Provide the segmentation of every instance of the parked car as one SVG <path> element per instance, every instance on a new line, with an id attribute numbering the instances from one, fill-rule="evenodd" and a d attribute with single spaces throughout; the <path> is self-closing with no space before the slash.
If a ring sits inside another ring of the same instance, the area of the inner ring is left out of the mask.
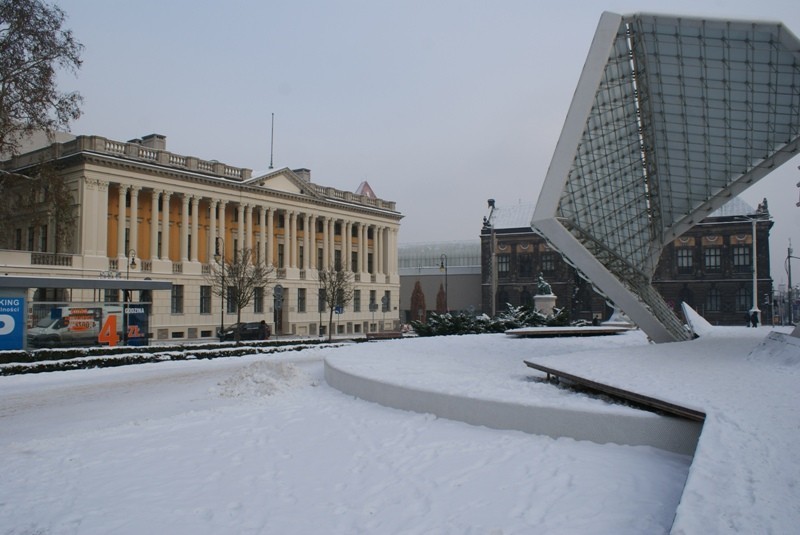
<path id="1" fill-rule="evenodd" d="M 263 338 L 260 335 L 260 322 L 245 322 L 241 323 L 236 323 L 225 328 L 222 332 L 218 334 L 220 341 L 232 341 L 236 340 L 236 333 L 238 329 L 240 333 L 239 340 L 259 340 Z M 266 339 L 268 339 L 271 333 L 268 325 L 266 328 Z"/>

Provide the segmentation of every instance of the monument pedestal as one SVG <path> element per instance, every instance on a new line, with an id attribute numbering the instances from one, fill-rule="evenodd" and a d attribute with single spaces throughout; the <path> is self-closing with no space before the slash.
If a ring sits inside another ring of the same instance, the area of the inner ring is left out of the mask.
<path id="1" fill-rule="evenodd" d="M 553 293 L 548 295 L 535 295 L 534 298 L 535 309 L 540 312 L 546 315 L 552 315 L 555 307 L 557 297 Z"/>

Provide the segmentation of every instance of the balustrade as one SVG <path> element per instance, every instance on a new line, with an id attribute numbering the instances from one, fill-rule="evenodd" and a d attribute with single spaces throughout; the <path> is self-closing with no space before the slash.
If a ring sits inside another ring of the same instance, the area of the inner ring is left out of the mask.
<path id="1" fill-rule="evenodd" d="M 72 255 L 66 254 L 50 253 L 32 252 L 30 264 L 35 265 L 67 266 L 68 267 L 72 266 Z"/>

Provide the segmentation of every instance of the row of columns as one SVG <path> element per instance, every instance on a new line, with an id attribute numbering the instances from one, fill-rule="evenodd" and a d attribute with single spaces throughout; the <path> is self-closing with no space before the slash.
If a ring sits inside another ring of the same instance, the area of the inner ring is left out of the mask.
<path id="1" fill-rule="evenodd" d="M 275 237 L 274 218 L 279 213 L 284 214 L 283 263 L 277 268 L 328 269 L 334 266 L 336 222 L 340 225 L 342 267 L 346 270 L 369 273 L 368 251 L 369 229 L 373 228 L 373 260 L 372 273 L 381 274 L 397 265 L 396 252 L 397 229 L 388 226 L 372 225 L 340 218 L 246 203 L 234 203 L 238 206 L 237 217 L 237 243 L 253 251 L 254 221 L 262 229 L 258 236 L 260 255 L 266 253 L 265 263 L 276 266 L 273 244 L 267 237 Z M 198 262 L 199 216 L 201 196 L 179 193 L 182 199 L 179 256 L 181 262 Z M 119 219 L 117 230 L 118 258 L 126 258 L 125 241 L 125 229 L 130 228 L 129 239 L 130 247 L 135 248 L 138 241 L 138 206 L 140 187 L 120 184 L 118 189 Z M 154 216 L 150 226 L 150 245 L 151 259 L 169 260 L 170 242 L 169 224 L 170 220 L 169 207 L 173 192 L 166 190 L 154 190 L 150 192 L 153 214 L 156 214 L 160 200 L 162 207 L 160 228 L 167 230 L 161 233 L 161 255 L 157 256 L 159 228 L 158 221 Z M 229 201 L 212 199 L 208 201 L 210 209 L 207 263 L 212 261 L 218 236 L 226 237 L 226 214 Z M 126 213 L 126 198 L 130 192 L 130 219 Z M 318 266 L 317 251 L 322 248 L 322 266 Z M 316 235 L 317 222 L 321 222 L 321 239 Z M 356 265 L 352 260 L 352 252 L 357 252 Z M 298 221 L 302 221 L 303 231 L 300 236 Z M 351 237 L 356 227 L 356 245 Z M 232 244 L 225 242 L 226 249 L 230 249 Z M 299 255 L 301 245 L 303 249 L 302 260 Z"/>

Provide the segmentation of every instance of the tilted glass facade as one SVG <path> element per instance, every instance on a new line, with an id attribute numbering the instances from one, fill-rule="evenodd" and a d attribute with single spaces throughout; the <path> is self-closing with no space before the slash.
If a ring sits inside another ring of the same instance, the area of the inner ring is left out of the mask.
<path id="1" fill-rule="evenodd" d="M 642 306 L 642 314 L 653 315 L 669 334 L 654 336 L 660 340 L 684 338 L 682 324 L 669 316 L 658 299 L 651 300 L 649 284 L 662 248 L 701 219 L 797 153 L 800 140 L 800 41 L 781 24 L 701 19 L 641 14 L 623 16 L 605 13 L 602 17 L 532 223 L 580 268 L 584 251 L 616 280 L 597 286 L 620 286 L 606 291 L 612 299 L 622 291 L 633 293 Z M 598 273 L 599 267 L 584 270 Z"/>

